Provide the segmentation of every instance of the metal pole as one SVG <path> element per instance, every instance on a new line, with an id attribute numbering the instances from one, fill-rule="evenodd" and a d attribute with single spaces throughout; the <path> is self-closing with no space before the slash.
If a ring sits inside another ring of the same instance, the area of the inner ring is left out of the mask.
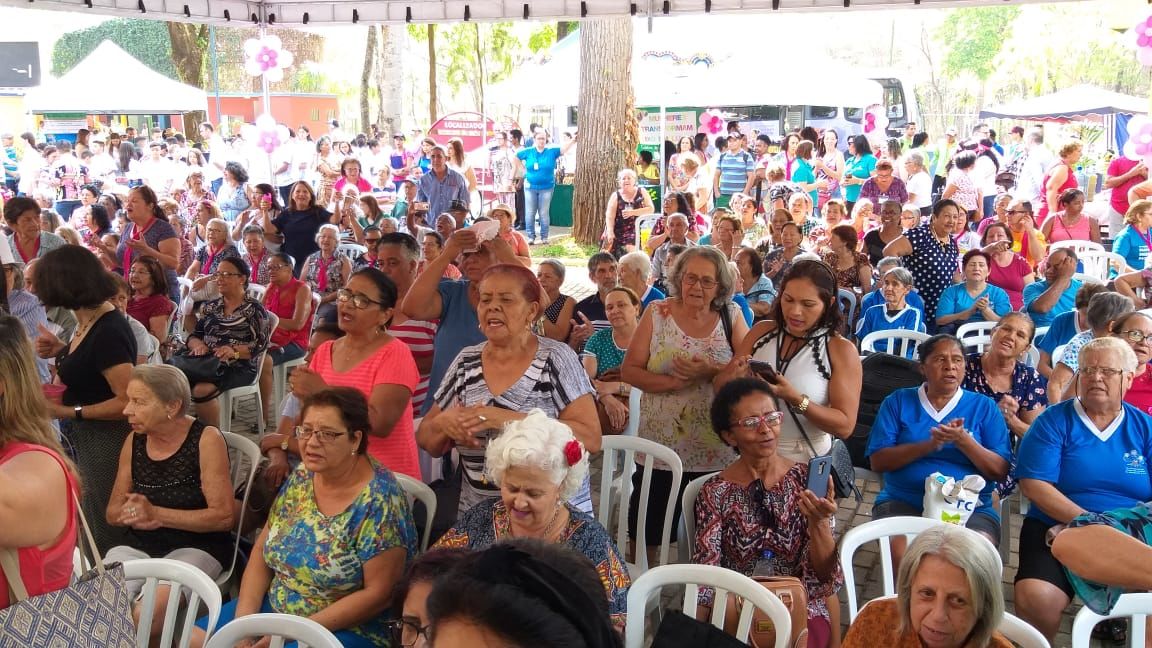
<path id="1" fill-rule="evenodd" d="M 271 117 L 269 83 L 266 75 L 261 75 L 263 113 Z M 275 172 L 272 153 L 266 154 L 269 174 L 269 184 L 275 187 Z M 267 23 L 262 15 L 259 31 L 261 40 L 265 37 L 267 30 Z M 261 3 L 261 10 L 263 14 L 265 4 Z"/>
<path id="2" fill-rule="evenodd" d="M 218 61 L 216 35 L 214 26 L 210 26 L 209 32 L 211 59 L 212 77 L 214 89 L 216 114 L 216 122 L 222 121 L 222 113 L 218 69 Z"/>

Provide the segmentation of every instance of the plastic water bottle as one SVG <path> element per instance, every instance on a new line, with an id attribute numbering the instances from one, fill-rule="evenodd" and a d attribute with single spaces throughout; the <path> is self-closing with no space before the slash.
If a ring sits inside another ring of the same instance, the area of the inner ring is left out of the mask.
<path id="1" fill-rule="evenodd" d="M 773 550 L 768 549 L 764 549 L 753 570 L 752 577 L 771 577 L 776 575 L 775 558 Z"/>

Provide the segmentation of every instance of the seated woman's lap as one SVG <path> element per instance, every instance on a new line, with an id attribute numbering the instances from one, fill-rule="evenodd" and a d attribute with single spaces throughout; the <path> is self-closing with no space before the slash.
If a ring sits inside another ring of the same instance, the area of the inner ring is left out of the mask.
<path id="1" fill-rule="evenodd" d="M 198 569 L 214 580 L 222 574 L 224 569 L 218 560 L 203 550 L 189 547 L 184 547 L 169 552 L 163 558 L 188 564 Z M 104 555 L 105 564 L 151 558 L 147 553 L 139 549 L 124 545 L 120 545 L 110 548 Z M 131 580 L 126 582 L 126 586 L 132 598 L 138 597 L 143 589 L 144 580 Z"/>
<path id="2" fill-rule="evenodd" d="M 1074 589 L 1061 563 L 1053 556 L 1046 537 L 1050 526 L 1037 519 L 1025 517 L 1022 524 L 1018 546 L 1019 562 L 1014 582 L 1018 584 L 1024 579 L 1035 579 L 1049 583 L 1061 589 L 1070 600 L 1075 597 Z"/>
<path id="3" fill-rule="evenodd" d="M 1001 536 L 1001 522 L 991 513 L 978 508 L 969 518 L 964 527 L 979 532 L 990 540 L 997 547 Z M 923 507 L 915 506 L 902 501 L 891 499 L 874 506 L 872 512 L 873 520 L 900 516 L 921 517 L 923 513 Z"/>
<path id="4" fill-rule="evenodd" d="M 340 630 L 333 633 L 345 648 L 375 648 L 375 644 L 369 640 L 348 630 Z M 235 619 L 235 611 L 238 600 L 234 599 L 223 606 L 216 629 L 221 628 Z M 275 613 L 276 611 L 271 607 L 269 599 L 266 595 L 261 604 L 260 613 Z M 206 630 L 207 622 L 207 616 L 196 620 L 196 627 Z M 294 642 L 285 643 L 285 648 L 296 648 L 298 644 Z"/>

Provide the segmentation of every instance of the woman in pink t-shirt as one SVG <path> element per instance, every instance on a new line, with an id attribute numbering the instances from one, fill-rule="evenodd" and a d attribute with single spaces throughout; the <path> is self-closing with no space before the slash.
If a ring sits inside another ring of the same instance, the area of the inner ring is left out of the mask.
<path id="1" fill-rule="evenodd" d="M 1025 258 L 1012 250 L 1013 239 L 1011 229 L 1005 224 L 996 222 L 991 224 L 985 229 L 981 242 L 982 247 L 990 256 L 988 283 L 1001 288 L 1007 293 L 1013 310 L 1021 310 L 1023 303 L 1023 288 L 1035 280 L 1035 274 Z"/>
<path id="2" fill-rule="evenodd" d="M 411 400 L 419 380 L 418 369 L 408 346 L 386 332 L 397 297 L 396 285 L 376 268 L 365 268 L 351 275 L 345 287 L 337 292 L 338 327 L 346 333 L 343 338 L 325 343 L 316 349 L 309 366 L 296 368 L 289 381 L 295 395 L 302 398 L 328 386 L 348 386 L 360 390 L 369 401 L 372 429 L 368 442 L 368 453 L 392 471 L 421 479 L 414 433 Z"/>

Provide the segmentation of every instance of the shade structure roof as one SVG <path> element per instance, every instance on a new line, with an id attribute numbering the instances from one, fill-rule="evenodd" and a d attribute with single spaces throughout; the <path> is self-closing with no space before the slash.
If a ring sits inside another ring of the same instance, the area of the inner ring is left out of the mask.
<path id="1" fill-rule="evenodd" d="M 1149 99 L 1122 94 L 1088 85 L 1078 85 L 1046 95 L 1021 100 L 980 111 L 980 118 L 1002 118 L 1041 121 L 1066 121 L 1076 119 L 1086 119 L 1118 114 L 1147 114 L 1149 106 Z"/>
<path id="2" fill-rule="evenodd" d="M 31 113 L 135 114 L 176 114 L 207 109 L 207 95 L 203 90 L 173 80 L 153 70 L 110 41 L 105 40 L 90 54 L 65 75 L 28 90 L 25 96 L 25 106 Z M 113 92 L 109 90 L 108 78 L 131 79 L 131 88 Z"/>

